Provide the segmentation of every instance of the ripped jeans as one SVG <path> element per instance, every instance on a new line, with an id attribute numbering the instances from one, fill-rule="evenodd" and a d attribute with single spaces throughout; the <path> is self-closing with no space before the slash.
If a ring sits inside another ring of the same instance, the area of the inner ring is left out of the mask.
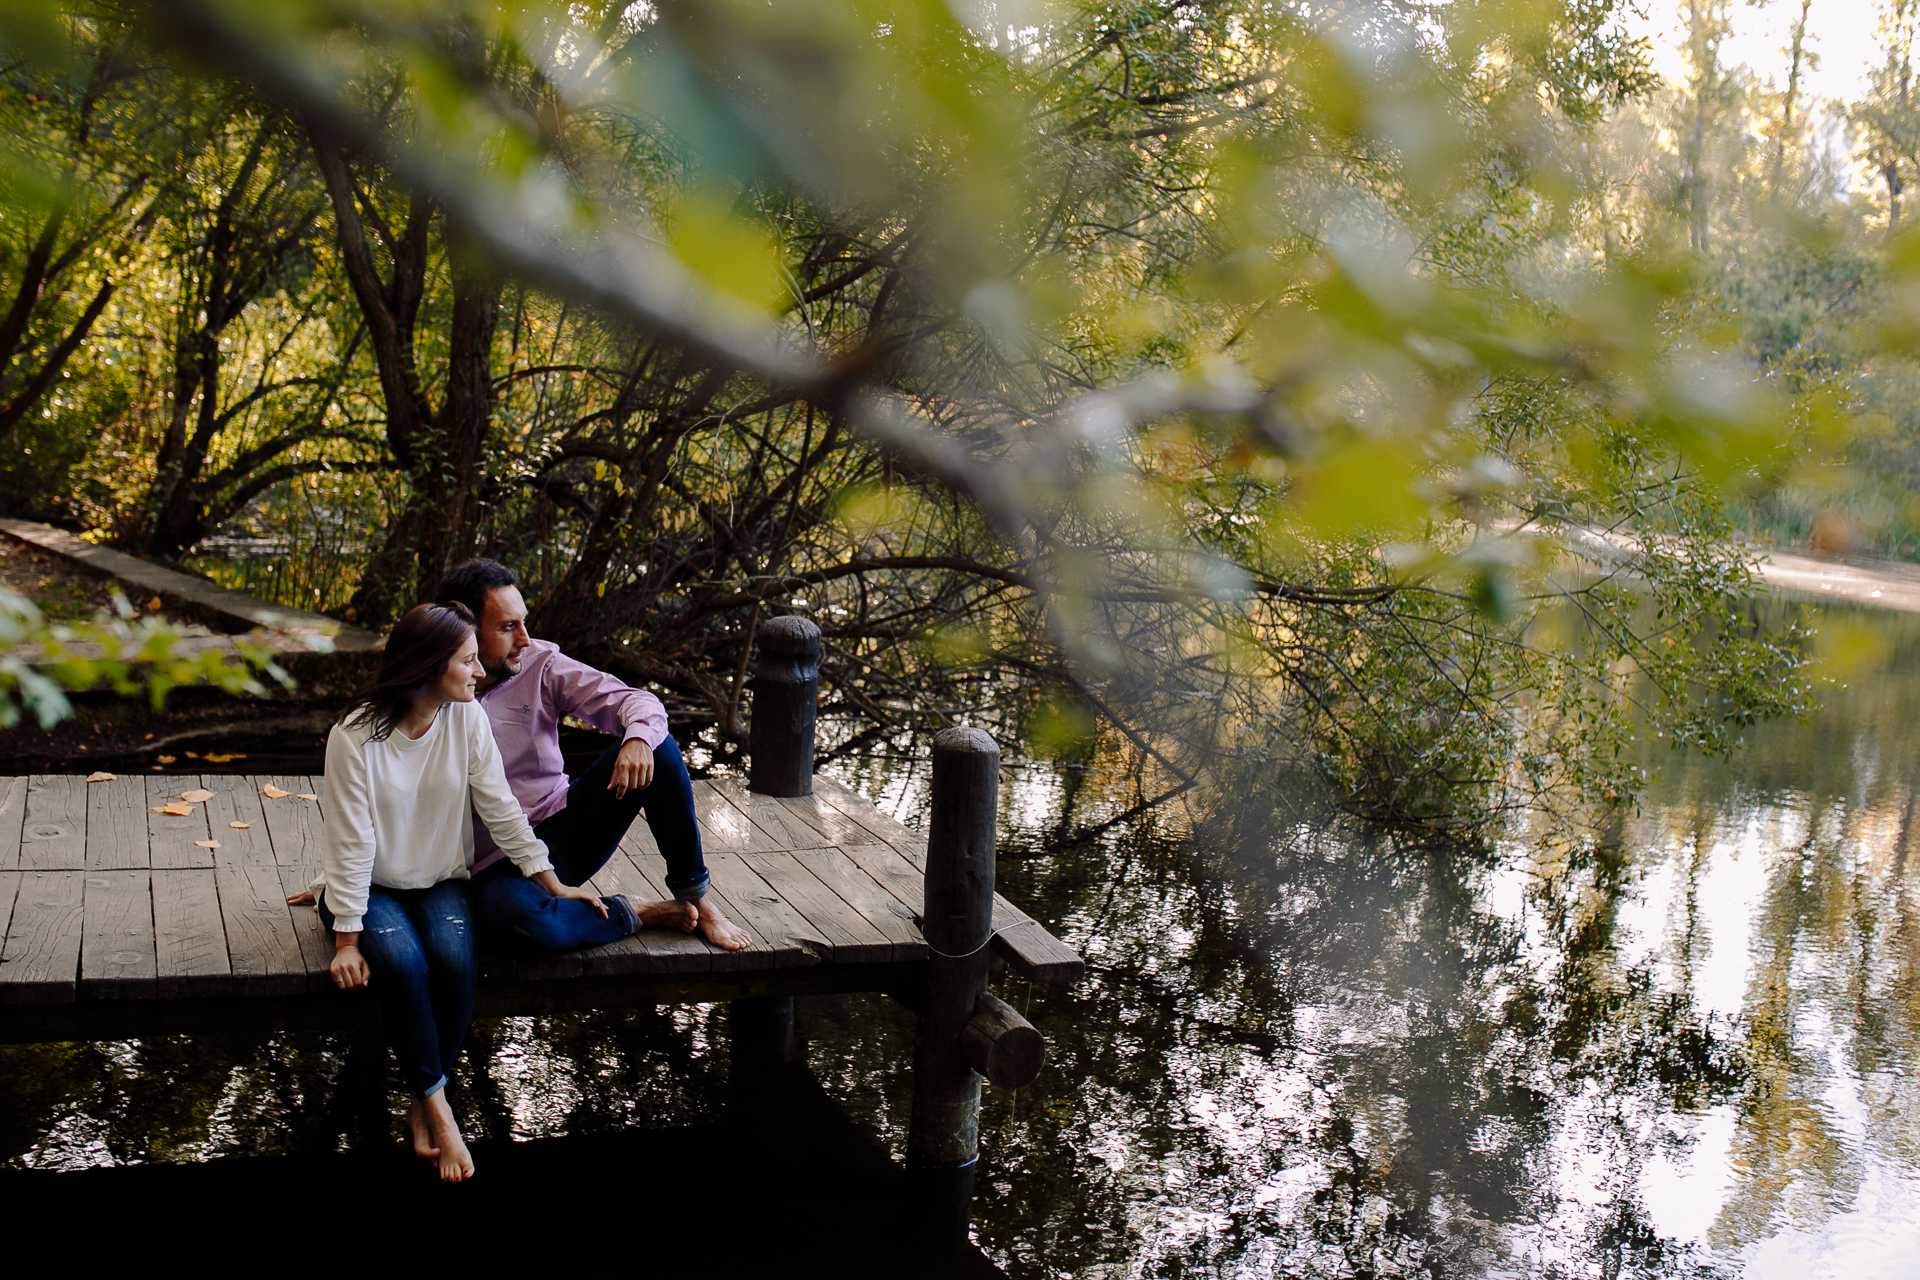
<path id="1" fill-rule="evenodd" d="M 385 1026 L 409 1094 L 423 1099 L 442 1089 L 464 1039 L 472 1012 L 477 975 L 476 953 L 467 881 L 453 878 L 424 889 L 398 890 L 372 885 L 359 944 L 370 968 L 370 986 L 381 1004 Z M 335 920 L 322 899 L 319 905 L 323 921 L 331 931 Z"/>

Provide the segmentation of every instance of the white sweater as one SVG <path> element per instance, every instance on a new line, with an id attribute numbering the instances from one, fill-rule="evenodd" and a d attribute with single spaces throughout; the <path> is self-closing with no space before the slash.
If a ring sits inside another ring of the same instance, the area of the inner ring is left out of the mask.
<path id="1" fill-rule="evenodd" d="M 425 735 L 414 741 L 396 729 L 384 741 L 372 741 L 366 724 L 336 725 L 329 734 L 325 762 L 327 815 L 324 825 L 324 872 L 320 882 L 337 931 L 361 931 L 371 883 L 394 889 L 422 889 L 452 878 L 468 879 L 474 845 L 470 813 L 477 815 L 524 876 L 551 868 L 546 845 L 535 836 L 520 805 L 509 788 L 487 714 L 476 701 L 445 703 Z"/>

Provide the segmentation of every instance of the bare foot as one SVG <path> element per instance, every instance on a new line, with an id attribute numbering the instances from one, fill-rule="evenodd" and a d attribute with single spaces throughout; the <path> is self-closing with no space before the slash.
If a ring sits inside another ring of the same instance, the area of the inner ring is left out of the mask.
<path id="1" fill-rule="evenodd" d="M 443 1182 L 461 1182 L 474 1176 L 474 1163 L 461 1135 L 442 1088 L 418 1104 L 424 1109 L 432 1139 L 437 1149 L 439 1174 Z"/>
<path id="2" fill-rule="evenodd" d="M 704 897 L 694 904 L 697 909 L 697 931 L 709 942 L 726 950 L 738 950 L 749 946 L 752 940 L 748 933 L 728 920 L 712 902 L 709 898 Z"/>
<path id="3" fill-rule="evenodd" d="M 435 1160 L 442 1152 L 434 1144 L 425 1100 L 416 1099 L 411 1102 L 407 1111 L 407 1119 L 411 1133 L 413 1151 L 420 1159 Z"/>
<path id="4" fill-rule="evenodd" d="M 642 928 L 673 928 L 685 933 L 693 932 L 699 919 L 699 911 L 691 904 L 674 900 L 646 902 L 632 895 L 627 895 L 628 901 L 636 912 Z"/>

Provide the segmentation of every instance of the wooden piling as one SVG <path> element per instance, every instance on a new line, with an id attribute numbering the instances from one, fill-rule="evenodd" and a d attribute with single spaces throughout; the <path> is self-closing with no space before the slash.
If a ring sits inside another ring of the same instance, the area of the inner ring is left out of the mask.
<path id="1" fill-rule="evenodd" d="M 752 678 L 753 700 L 749 739 L 749 786 L 752 791 L 783 798 L 812 795 L 812 783 L 820 638 L 817 625 L 800 617 L 781 617 L 762 622 L 757 631 L 757 661 Z"/>
<path id="2" fill-rule="evenodd" d="M 991 737 L 980 729 L 956 728 L 942 731 L 934 741 L 922 931 L 930 950 L 917 1015 L 913 1104 L 908 1143 L 908 1164 L 918 1184 L 927 1230 L 938 1239 L 957 1244 L 967 1238 L 973 1174 L 977 1156 L 981 1078 L 968 1060 L 961 1038 L 987 985 L 994 888 L 999 752 Z"/>

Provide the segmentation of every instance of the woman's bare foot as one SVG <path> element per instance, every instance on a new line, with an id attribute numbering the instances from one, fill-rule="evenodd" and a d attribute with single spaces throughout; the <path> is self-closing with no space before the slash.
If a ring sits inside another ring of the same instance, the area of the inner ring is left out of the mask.
<path id="1" fill-rule="evenodd" d="M 411 1133 L 413 1151 L 418 1157 L 428 1160 L 437 1159 L 442 1152 L 434 1144 L 425 1100 L 416 1099 L 411 1102 L 407 1111 L 407 1119 Z"/>
<path id="2" fill-rule="evenodd" d="M 699 922 L 700 913 L 692 904 L 675 900 L 668 900 L 649 903 L 629 894 L 627 899 L 635 911 L 643 928 L 671 928 L 688 933 L 693 932 Z"/>
<path id="3" fill-rule="evenodd" d="M 749 934 L 726 918 L 709 898 L 704 897 L 694 904 L 697 910 L 697 931 L 709 942 L 726 950 L 738 950 L 749 946 L 752 940 Z"/>
<path id="4" fill-rule="evenodd" d="M 432 1140 L 437 1149 L 439 1174 L 443 1182 L 461 1182 L 474 1176 L 474 1163 L 461 1135 L 442 1088 L 419 1103 L 425 1112 Z"/>

